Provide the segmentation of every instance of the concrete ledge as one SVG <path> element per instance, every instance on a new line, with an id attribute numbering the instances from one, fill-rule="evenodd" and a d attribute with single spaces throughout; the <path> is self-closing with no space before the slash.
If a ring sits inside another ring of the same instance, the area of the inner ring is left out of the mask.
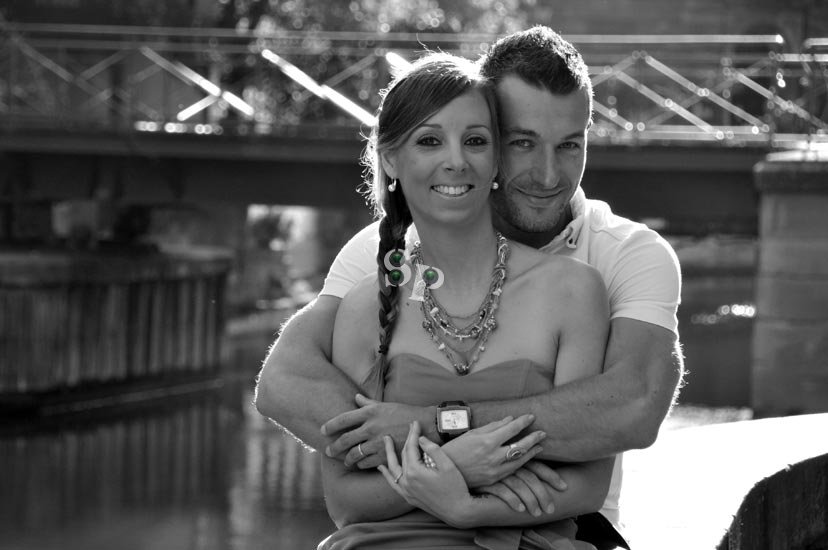
<path id="1" fill-rule="evenodd" d="M 760 548 L 782 548 L 808 550 L 823 548 L 828 548 L 828 454 L 800 462 L 761 481 L 748 493 L 724 538 L 718 546 L 718 550 L 748 550 Z"/>
<path id="2" fill-rule="evenodd" d="M 828 475 L 828 414 L 813 414 L 714 425 L 663 432 L 652 448 L 626 453 L 624 468 L 624 487 L 621 504 L 626 531 L 634 550 L 682 550 L 778 548 L 823 548 L 817 544 L 825 541 L 828 518 L 828 500 L 827 495 Z M 806 524 L 814 527 L 814 531 L 802 532 L 803 524 L 792 521 L 798 515 L 814 519 Z M 745 538 L 750 533 L 761 531 L 756 538 Z"/>

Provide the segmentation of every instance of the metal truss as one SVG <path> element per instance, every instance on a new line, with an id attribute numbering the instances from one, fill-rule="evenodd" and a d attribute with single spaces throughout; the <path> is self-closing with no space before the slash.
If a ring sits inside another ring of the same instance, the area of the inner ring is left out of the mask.
<path id="1" fill-rule="evenodd" d="M 477 58 L 495 37 L 486 35 L 412 34 L 375 34 L 332 32 L 241 32 L 231 29 L 197 29 L 14 24 L 0 19 L 0 132 L 42 128 L 69 131 L 195 133 L 199 134 L 341 136 L 349 140 L 372 124 L 379 90 L 386 86 L 394 69 L 388 59 L 411 59 L 427 48 Z M 595 120 L 591 132 L 591 141 L 608 145 L 711 143 L 725 146 L 798 147 L 828 141 L 828 39 L 813 38 L 797 48 L 784 44 L 780 35 L 581 35 L 566 37 L 578 46 L 591 69 L 595 96 Z"/>

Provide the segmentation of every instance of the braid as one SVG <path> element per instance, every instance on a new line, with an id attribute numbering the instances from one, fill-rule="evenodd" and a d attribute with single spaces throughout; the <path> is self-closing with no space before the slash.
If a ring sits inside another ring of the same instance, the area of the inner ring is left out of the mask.
<path id="1" fill-rule="evenodd" d="M 374 399 L 381 401 L 383 397 L 387 367 L 387 355 L 398 314 L 399 286 L 385 284 L 387 272 L 385 264 L 385 257 L 389 251 L 396 249 L 405 250 L 405 233 L 412 220 L 407 204 L 401 190 L 394 193 L 386 193 L 383 201 L 384 213 L 379 224 L 379 232 L 380 238 L 376 260 L 378 265 L 379 333 L 379 347 L 375 362 L 366 381 L 366 391 Z"/>
<path id="2" fill-rule="evenodd" d="M 368 201 L 380 219 L 379 228 L 380 241 L 377 254 L 379 313 L 379 344 L 374 365 L 362 385 L 364 393 L 377 400 L 383 399 L 387 366 L 387 356 L 398 315 L 399 288 L 385 283 L 389 272 L 385 264 L 386 255 L 394 249 L 405 250 L 405 233 L 413 221 L 402 187 L 391 193 L 388 188 L 392 180 L 386 171 L 384 155 L 393 153 L 400 148 L 415 129 L 454 99 L 471 90 L 478 90 L 484 94 L 490 110 L 493 139 L 497 141 L 499 134 L 497 126 L 494 91 L 481 76 L 475 63 L 467 59 L 440 52 L 429 54 L 417 61 L 406 71 L 397 75 L 387 89 L 382 91 L 376 122 L 371 129 L 362 158 L 366 186 L 364 190 Z"/>

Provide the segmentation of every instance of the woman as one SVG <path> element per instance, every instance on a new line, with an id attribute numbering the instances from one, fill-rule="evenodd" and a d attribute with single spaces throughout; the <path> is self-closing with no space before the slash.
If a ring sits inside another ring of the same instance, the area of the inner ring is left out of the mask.
<path id="1" fill-rule="evenodd" d="M 602 362 L 608 326 L 607 301 L 603 283 L 593 268 L 565 257 L 552 257 L 505 239 L 493 230 L 488 203 L 489 192 L 496 192 L 498 131 L 493 92 L 470 61 L 444 54 L 430 54 L 395 79 L 384 96 L 366 152 L 376 208 L 381 214 L 377 276 L 364 279 L 341 301 L 334 331 L 333 360 L 372 397 L 417 405 L 435 405 L 444 401 L 474 401 L 530 395 L 590 374 Z M 476 498 L 450 456 L 461 456 L 479 434 L 496 432 L 506 440 L 528 427 L 531 417 L 505 420 L 471 431 L 439 447 L 418 437 L 421 427 L 413 424 L 399 464 L 391 442 L 387 441 L 388 465 L 379 472 L 347 471 L 338 460 L 321 457 L 328 512 L 341 529 L 321 544 L 320 548 L 573 548 L 575 525 L 568 517 L 599 509 L 608 489 L 612 459 L 558 468 L 567 483 L 566 500 L 551 513 L 536 516 L 514 510 L 497 497 Z M 542 434 L 535 431 L 519 439 L 520 449 L 532 449 L 521 460 L 530 459 Z M 421 242 L 405 237 L 412 220 Z M 376 323 L 378 287 L 380 315 Z M 504 461 L 512 457 L 504 445 Z"/>

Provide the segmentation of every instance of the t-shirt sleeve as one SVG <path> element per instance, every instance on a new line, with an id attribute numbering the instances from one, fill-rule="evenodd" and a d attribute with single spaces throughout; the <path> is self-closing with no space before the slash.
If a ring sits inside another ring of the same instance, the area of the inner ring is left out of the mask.
<path id="1" fill-rule="evenodd" d="M 359 281 L 370 273 L 375 272 L 377 268 L 376 257 L 379 240 L 378 221 L 365 227 L 347 242 L 336 256 L 325 279 L 320 295 L 329 295 L 341 298 Z"/>
<path id="2" fill-rule="evenodd" d="M 677 309 L 680 302 L 681 288 L 681 277 L 679 263 L 676 255 L 669 243 L 653 231 L 641 231 L 629 237 L 623 244 L 616 258 L 617 265 L 608 287 L 611 311 L 611 318 L 624 317 L 660 325 L 678 335 Z"/>

